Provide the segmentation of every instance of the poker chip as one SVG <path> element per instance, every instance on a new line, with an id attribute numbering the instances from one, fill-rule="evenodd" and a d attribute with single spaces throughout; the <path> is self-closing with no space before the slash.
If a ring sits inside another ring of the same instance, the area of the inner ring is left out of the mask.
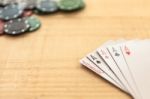
<path id="1" fill-rule="evenodd" d="M 83 8 L 85 5 L 83 1 L 84 0 L 0 0 L 0 35 L 6 33 L 4 34 L 14 35 L 23 34 L 26 32 L 31 32 L 37 30 L 41 27 L 41 23 L 39 19 L 34 16 L 31 15 L 35 14 L 44 15 L 53 13 L 59 11 L 74 11 Z"/>
<path id="2" fill-rule="evenodd" d="M 0 0 L 0 6 L 4 6 L 4 0 Z"/>
<path id="3" fill-rule="evenodd" d="M 52 0 L 42 0 L 39 2 L 38 3 L 36 7 L 38 11 L 39 9 L 39 12 L 46 13 L 52 13 L 58 11 L 58 6 L 56 1 Z"/>
<path id="4" fill-rule="evenodd" d="M 84 0 L 60 0 L 58 4 L 60 9 L 64 11 L 71 11 L 80 9 L 84 7 L 85 5 L 83 1 Z"/>
<path id="5" fill-rule="evenodd" d="M 1 19 L 0 22 L 0 35 L 4 34 L 4 23 Z"/>
<path id="6" fill-rule="evenodd" d="M 7 22 L 6 23 L 4 26 L 4 30 L 6 34 L 12 35 L 16 35 L 21 34 L 25 32 L 29 29 L 30 26 L 29 26 L 27 21 L 23 19 L 20 18 L 18 19 L 11 20 Z"/>
<path id="7" fill-rule="evenodd" d="M 4 10 L 3 9 L 3 7 L 0 7 L 0 11 Z"/>
<path id="8" fill-rule="evenodd" d="M 13 19 L 18 17 L 23 13 L 23 9 L 19 7 L 21 6 L 15 4 L 11 4 L 9 5 L 8 5 L 1 10 L 0 11 L 0 19 L 7 20 Z"/>
<path id="9" fill-rule="evenodd" d="M 23 0 L 23 1 L 25 4 L 25 9 L 30 9 L 31 10 L 35 8 L 37 4 L 37 1 L 39 0 Z"/>
<path id="10" fill-rule="evenodd" d="M 37 20 L 39 19 L 33 16 L 30 17 L 26 18 L 27 22 L 29 25 L 30 26 L 29 31 L 31 32 L 36 30 L 40 28 L 41 24 L 40 20 Z"/>
<path id="11" fill-rule="evenodd" d="M 3 3 L 4 5 L 13 4 L 17 3 L 17 0 L 3 0 L 4 2 Z"/>

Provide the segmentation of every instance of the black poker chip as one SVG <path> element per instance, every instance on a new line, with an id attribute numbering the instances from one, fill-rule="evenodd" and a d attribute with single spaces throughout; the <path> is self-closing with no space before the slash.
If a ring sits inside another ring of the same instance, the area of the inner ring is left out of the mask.
<path id="1" fill-rule="evenodd" d="M 52 0 L 42 0 L 39 2 L 38 3 L 36 7 L 38 12 L 41 13 L 53 13 L 58 11 L 58 6 L 56 1 Z"/>
<path id="2" fill-rule="evenodd" d="M 29 27 L 30 27 L 28 23 L 28 21 L 24 20 L 26 19 L 20 18 L 18 19 L 11 20 L 5 23 L 4 27 L 4 31 L 6 34 L 13 35 L 17 35 L 25 33 L 27 30 L 28 32 Z"/>
<path id="3" fill-rule="evenodd" d="M 0 11 L 0 19 L 7 20 L 13 19 L 19 17 L 23 12 L 23 10 L 19 5 L 15 4 L 11 4 L 6 6 L 1 10 Z"/>

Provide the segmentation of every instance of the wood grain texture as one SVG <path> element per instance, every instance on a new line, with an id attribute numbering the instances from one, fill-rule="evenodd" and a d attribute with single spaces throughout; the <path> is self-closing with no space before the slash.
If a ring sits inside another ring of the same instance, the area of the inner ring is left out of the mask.
<path id="1" fill-rule="evenodd" d="M 66 99 L 132 99 L 130 97 L 108 83 L 101 78 L 96 75 L 88 70 L 84 68 L 79 64 L 79 60 L 84 56 L 105 42 L 109 40 L 114 40 L 124 38 L 128 39 L 143 38 L 149 38 L 150 32 L 150 5 L 150 0 L 86 0 L 87 7 L 83 11 L 75 13 L 68 14 L 62 13 L 57 13 L 53 15 L 47 16 L 38 16 L 42 22 L 42 27 L 39 31 L 22 36 L 16 37 L 0 36 L 0 41 L 0 99 Z"/>

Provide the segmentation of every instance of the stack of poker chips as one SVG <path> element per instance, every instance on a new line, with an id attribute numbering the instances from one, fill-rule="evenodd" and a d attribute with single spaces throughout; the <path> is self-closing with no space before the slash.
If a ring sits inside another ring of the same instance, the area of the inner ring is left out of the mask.
<path id="1" fill-rule="evenodd" d="M 79 10 L 84 8 L 85 6 L 85 4 L 83 0 L 0 0 L 0 34 L 17 35 L 23 34 L 28 32 L 32 32 L 39 29 L 41 27 L 41 23 L 39 19 L 32 14 L 44 15 L 47 14 L 51 14 L 60 11 L 67 12 L 71 12 Z"/>

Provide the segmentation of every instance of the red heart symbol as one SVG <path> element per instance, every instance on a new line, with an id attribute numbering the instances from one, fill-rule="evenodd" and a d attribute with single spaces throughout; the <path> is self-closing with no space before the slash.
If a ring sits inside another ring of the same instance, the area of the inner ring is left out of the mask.
<path id="1" fill-rule="evenodd" d="M 126 52 L 126 54 L 130 55 L 132 53 L 130 52 Z"/>

